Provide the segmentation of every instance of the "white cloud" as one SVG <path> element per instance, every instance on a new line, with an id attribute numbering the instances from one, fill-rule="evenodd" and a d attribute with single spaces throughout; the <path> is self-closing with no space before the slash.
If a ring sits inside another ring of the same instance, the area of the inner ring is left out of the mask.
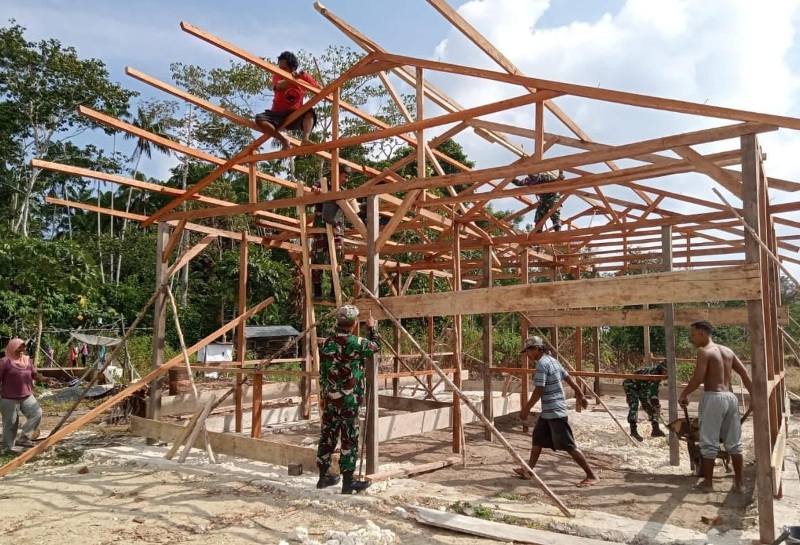
<path id="1" fill-rule="evenodd" d="M 541 28 L 538 24 L 547 9 L 558 9 L 548 1 L 486 0 L 466 2 L 458 11 L 525 74 L 536 77 L 789 116 L 800 117 L 800 75 L 789 54 L 796 51 L 796 32 L 800 15 L 800 0 L 753 4 L 750 0 L 628 0 L 616 14 L 605 14 L 593 22 L 575 22 L 551 28 Z M 731 123 L 723 120 L 712 120 L 568 98 L 554 100 L 597 142 L 620 144 Z M 800 181 L 800 166 L 795 159 L 800 132 L 783 130 L 760 136 L 761 146 L 769 153 L 768 175 Z M 434 51 L 435 58 L 446 62 L 502 70 L 458 31 L 453 28 Z M 440 86 L 466 107 L 491 102 L 515 93 L 499 85 L 475 80 L 459 85 L 443 79 Z M 710 189 L 718 185 L 704 176 L 691 175 L 654 182 L 662 188 L 718 201 Z M 498 146 L 490 146 L 484 140 L 470 136 L 460 139 L 470 157 L 479 161 L 479 167 L 508 163 L 514 158 Z M 494 116 L 500 121 L 533 128 L 533 108 L 528 107 Z M 567 130 L 550 116 L 546 120 L 546 130 L 571 136 Z M 775 192 L 773 202 L 797 201 L 797 195 Z M 703 147 L 703 151 L 736 148 L 739 142 L 733 140 L 723 145 Z M 631 193 L 607 186 L 606 194 L 630 199 Z M 568 213 L 584 208 L 573 202 L 565 208 Z M 563 152 L 554 147 L 551 156 Z M 692 208 L 684 206 L 681 211 L 690 212 Z"/>

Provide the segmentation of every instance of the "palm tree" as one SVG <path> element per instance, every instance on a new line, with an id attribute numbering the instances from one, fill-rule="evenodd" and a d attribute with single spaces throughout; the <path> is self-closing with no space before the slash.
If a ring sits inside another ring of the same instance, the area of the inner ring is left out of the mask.
<path id="1" fill-rule="evenodd" d="M 140 106 L 137 109 L 137 113 L 131 124 L 146 131 L 165 138 L 169 137 L 166 131 L 168 120 L 159 113 L 159 109 L 151 105 Z M 137 180 L 140 162 L 143 155 L 151 160 L 153 150 L 169 155 L 170 148 L 150 141 L 142 137 L 128 133 L 124 133 L 125 140 L 136 139 L 136 145 L 130 159 L 134 162 L 132 178 Z M 134 187 L 129 187 L 126 202 L 125 212 L 129 213 L 133 196 Z M 120 253 L 118 260 L 115 280 L 119 284 L 122 257 Z M 124 217 L 120 238 L 124 239 L 128 219 Z"/>

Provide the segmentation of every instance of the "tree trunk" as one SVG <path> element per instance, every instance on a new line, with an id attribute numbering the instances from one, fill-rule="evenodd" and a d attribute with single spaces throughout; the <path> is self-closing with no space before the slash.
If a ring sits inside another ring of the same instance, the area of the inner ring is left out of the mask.
<path id="1" fill-rule="evenodd" d="M 41 342 L 43 327 L 43 304 L 40 298 L 38 303 L 37 316 L 37 329 L 35 347 L 33 358 L 33 364 L 34 368 L 37 368 L 37 363 L 40 351 Z"/>

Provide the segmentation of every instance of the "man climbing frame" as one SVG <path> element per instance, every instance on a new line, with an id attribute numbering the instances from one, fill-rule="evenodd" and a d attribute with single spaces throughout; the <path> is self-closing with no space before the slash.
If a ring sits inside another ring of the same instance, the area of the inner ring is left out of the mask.
<path id="1" fill-rule="evenodd" d="M 369 333 L 369 339 L 356 336 L 352 333 L 358 321 L 359 309 L 353 305 L 344 305 L 336 312 L 336 332 L 324 341 L 320 349 L 320 384 L 322 405 L 321 432 L 317 453 L 317 463 L 319 470 L 318 490 L 339 483 L 339 476 L 328 474 L 332 455 L 341 437 L 339 465 L 342 477 L 342 494 L 358 493 L 368 488 L 370 483 L 354 480 L 353 476 L 358 458 L 359 411 L 364 399 L 366 385 L 365 360 L 381 350 L 380 342 L 376 327 L 377 322 L 369 313 L 366 323 Z"/>
<path id="2" fill-rule="evenodd" d="M 274 93 L 272 108 L 256 115 L 255 122 L 264 132 L 279 140 L 285 148 L 289 146 L 288 140 L 278 130 L 289 115 L 302 106 L 304 98 L 307 91 L 295 81 L 300 80 L 319 88 L 320 84 L 305 71 L 298 72 L 299 63 L 296 56 L 288 51 L 283 51 L 278 58 L 278 66 L 283 70 L 291 73 L 293 79 L 287 79 L 277 74 L 273 74 L 272 85 Z M 312 109 L 282 129 L 287 130 L 298 130 L 302 131 L 301 145 L 310 144 L 310 134 L 317 121 L 317 113 Z"/>
<path id="3" fill-rule="evenodd" d="M 533 186 L 558 180 L 565 180 L 563 171 L 559 171 L 558 176 L 552 172 L 547 172 L 535 174 L 531 174 L 521 180 L 517 179 L 512 180 L 512 184 L 519 187 Z M 560 194 L 556 192 L 552 193 L 542 193 L 537 195 L 538 201 L 538 205 L 536 209 L 534 223 L 538 224 L 558 202 L 560 198 Z M 554 211 L 550 217 L 553 225 L 553 229 L 557 232 L 561 230 L 561 225 L 560 208 Z M 539 233 L 543 232 L 544 224 L 536 231 Z"/>
<path id="4" fill-rule="evenodd" d="M 326 223 L 332 226 L 334 244 L 336 255 L 336 262 L 340 267 L 344 257 L 343 249 L 344 233 L 344 215 L 335 200 L 323 203 L 316 203 L 313 224 L 313 228 L 325 228 Z M 331 263 L 326 233 L 316 233 L 312 239 L 311 263 L 316 265 L 327 264 Z M 312 273 L 313 298 L 318 301 L 323 299 L 322 280 L 322 270 L 313 268 Z M 339 179 L 340 187 L 344 187 L 348 181 L 352 171 L 351 167 L 339 164 Z M 319 182 L 312 185 L 312 193 L 319 194 L 323 191 Z M 333 279 L 331 279 L 330 293 L 329 297 L 331 301 L 336 301 Z M 338 274 L 338 271 L 332 270 L 330 274 Z"/>
<path id="5" fill-rule="evenodd" d="M 666 437 L 664 431 L 660 429 L 658 418 L 660 411 L 659 391 L 660 381 L 633 379 L 629 378 L 623 381 L 623 386 L 626 397 L 626 401 L 629 408 L 628 419 L 630 426 L 630 433 L 633 438 L 639 441 L 644 441 L 643 437 L 639 433 L 637 428 L 639 405 L 645 410 L 652 427 L 651 437 Z M 667 376 L 667 365 L 665 360 L 654 366 L 647 366 L 637 369 L 633 374 L 642 375 L 658 375 Z"/>

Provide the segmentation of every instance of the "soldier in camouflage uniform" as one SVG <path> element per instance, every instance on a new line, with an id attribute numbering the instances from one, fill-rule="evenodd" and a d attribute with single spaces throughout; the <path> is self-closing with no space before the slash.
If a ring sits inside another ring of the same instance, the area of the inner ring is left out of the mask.
<path id="1" fill-rule="evenodd" d="M 521 180 L 516 179 L 512 180 L 513 184 L 519 187 L 528 186 L 532 186 L 564 179 L 563 171 L 559 171 L 558 175 L 551 172 L 547 172 L 529 175 Z M 535 214 L 534 223 L 538 224 L 541 219 L 545 217 L 548 213 L 557 203 L 560 198 L 560 194 L 556 192 L 554 193 L 542 193 L 537 195 L 539 202 Z M 553 229 L 557 232 L 561 230 L 561 224 L 560 209 L 556 209 L 550 217 L 553 224 Z M 542 233 L 544 225 L 537 230 L 537 233 Z"/>
<path id="2" fill-rule="evenodd" d="M 360 492 L 368 487 L 369 483 L 352 480 L 358 456 L 359 429 L 358 425 L 359 409 L 364 399 L 365 387 L 365 359 L 381 350 L 376 328 L 376 320 L 369 314 L 366 323 L 369 333 L 369 340 L 352 334 L 359 315 L 359 309 L 352 305 L 345 305 L 338 310 L 336 316 L 336 332 L 325 340 L 320 350 L 320 387 L 323 402 L 321 432 L 317 453 L 317 463 L 320 475 L 316 488 L 323 488 L 337 484 L 340 477 L 328 474 L 332 455 L 341 436 L 341 444 L 339 465 L 342 476 L 342 494 Z"/>
<path id="3" fill-rule="evenodd" d="M 326 233 L 317 233 L 312 238 L 311 264 L 330 264 L 327 237 Z M 333 228 L 334 245 L 336 253 L 337 264 L 341 265 L 344 258 L 343 248 L 344 234 L 344 215 L 340 212 Z M 319 300 L 323 299 L 322 290 L 322 270 L 316 269 L 311 271 L 314 300 Z M 316 203 L 314 209 L 313 228 L 325 228 L 326 224 L 323 218 L 323 208 L 327 203 Z M 351 168 L 345 165 L 340 165 L 339 173 L 340 187 L 344 187 L 348 180 L 351 173 Z M 322 191 L 319 183 L 315 183 L 312 187 L 312 192 L 317 195 Z M 335 301 L 333 282 L 331 280 L 329 299 Z"/>
<path id="4" fill-rule="evenodd" d="M 643 441 L 643 437 L 639 433 L 637 428 L 638 414 L 640 402 L 647 415 L 652 427 L 651 437 L 664 437 L 665 433 L 659 428 L 658 415 L 660 410 L 659 391 L 660 381 L 648 380 L 627 379 L 622 382 L 626 397 L 626 401 L 629 407 L 628 420 L 631 431 L 631 436 L 639 441 Z M 665 360 L 657 365 L 644 367 L 637 369 L 634 374 L 645 375 L 658 375 L 667 376 L 667 366 Z"/>

